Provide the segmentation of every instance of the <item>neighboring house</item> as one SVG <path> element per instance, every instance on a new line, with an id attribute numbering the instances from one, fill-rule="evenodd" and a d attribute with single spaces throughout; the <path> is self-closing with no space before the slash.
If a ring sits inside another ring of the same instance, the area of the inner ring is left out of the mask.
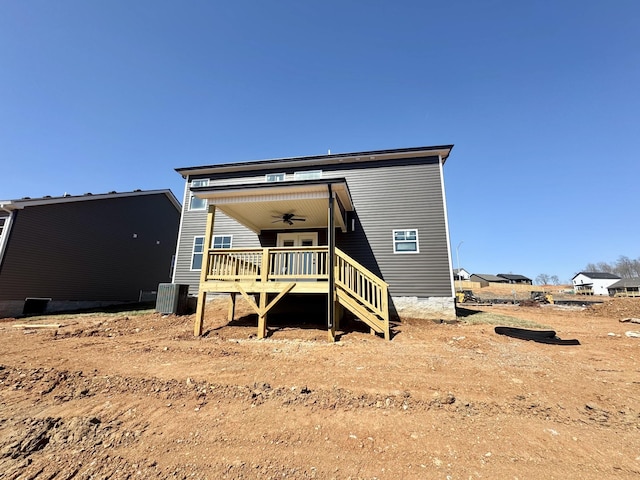
<path id="1" fill-rule="evenodd" d="M 625 278 L 627 279 L 622 279 L 608 286 L 608 292 L 610 296 L 635 297 L 640 297 L 640 278 Z"/>
<path id="2" fill-rule="evenodd" d="M 288 294 L 323 294 L 327 301 L 327 323 L 331 339 L 340 316 L 335 314 L 338 303 L 364 321 L 375 331 L 389 336 L 389 310 L 401 316 L 448 319 L 456 318 L 443 174 L 443 166 L 453 147 L 449 145 L 302 157 L 180 168 L 176 169 L 186 181 L 180 236 L 176 256 L 174 283 L 189 285 L 191 294 L 199 294 L 195 334 L 202 332 L 202 310 L 207 293 L 230 293 L 233 307 L 237 292 L 249 299 L 259 317 L 258 337 L 266 335 L 266 312 Z M 259 296 L 259 303 L 252 302 L 254 294 Z"/>
<path id="3" fill-rule="evenodd" d="M 180 215 L 180 204 L 170 190 L 156 190 L 74 196 L 32 198 L 0 201 L 0 316 L 12 316 L 39 311 L 56 311 L 119 303 L 139 301 L 142 293 L 156 291 L 159 283 L 171 281 L 172 257 L 175 251 Z"/>
<path id="4" fill-rule="evenodd" d="M 609 295 L 608 287 L 612 285 L 622 278 L 614 274 L 603 272 L 580 272 L 573 277 L 572 281 L 574 288 L 575 294 L 592 295 Z"/>
<path id="5" fill-rule="evenodd" d="M 480 283 L 482 288 L 483 287 L 489 286 L 490 283 L 508 283 L 507 279 L 495 275 L 489 274 L 473 274 L 469 277 L 471 281 Z"/>
<path id="6" fill-rule="evenodd" d="M 470 273 L 468 272 L 463 268 L 457 269 L 457 268 L 453 270 L 453 272 L 454 280 L 459 281 L 457 280 L 468 281 L 470 278 Z"/>
<path id="7" fill-rule="evenodd" d="M 512 284 L 532 285 L 532 280 L 526 276 L 515 274 L 498 274 L 497 276 L 507 280 L 507 283 Z"/>

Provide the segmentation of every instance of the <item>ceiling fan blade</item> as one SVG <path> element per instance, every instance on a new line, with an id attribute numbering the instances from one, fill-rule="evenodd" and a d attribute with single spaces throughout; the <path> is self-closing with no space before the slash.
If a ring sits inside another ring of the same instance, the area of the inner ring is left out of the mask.
<path id="1" fill-rule="evenodd" d="M 303 222 L 307 220 L 303 218 L 292 218 L 288 220 L 293 221 L 303 221 Z"/>

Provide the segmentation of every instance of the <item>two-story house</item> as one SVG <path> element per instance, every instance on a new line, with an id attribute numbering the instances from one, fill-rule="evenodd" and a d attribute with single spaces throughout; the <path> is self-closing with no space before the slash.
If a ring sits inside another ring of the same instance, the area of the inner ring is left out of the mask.
<path id="1" fill-rule="evenodd" d="M 113 192 L 102 194 L 66 195 L 55 197 L 26 198 L 0 201 L 0 316 L 7 316 L 95 307 L 121 303 L 137 302 L 156 291 L 159 282 L 170 282 L 179 224 L 181 205 L 170 190 L 137 191 L 130 192 Z"/>
<path id="2" fill-rule="evenodd" d="M 377 332 L 389 338 L 389 314 L 401 317 L 455 319 L 455 306 L 443 170 L 452 145 L 300 157 L 178 168 L 186 183 L 173 283 L 189 285 L 190 293 L 198 295 L 195 334 L 202 334 L 205 296 L 209 293 L 228 293 L 231 299 L 230 318 L 237 293 L 246 298 L 258 315 L 258 338 L 266 336 L 266 312 L 289 294 L 324 295 L 327 299 L 326 313 L 329 336 L 333 340 L 342 308 L 347 309 Z"/>

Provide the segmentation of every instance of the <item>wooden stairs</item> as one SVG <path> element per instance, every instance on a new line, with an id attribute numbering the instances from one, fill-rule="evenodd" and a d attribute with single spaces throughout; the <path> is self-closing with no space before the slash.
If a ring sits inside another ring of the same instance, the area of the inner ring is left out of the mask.
<path id="1" fill-rule="evenodd" d="M 388 297 L 388 284 L 340 250 L 336 248 L 336 259 L 335 292 L 337 301 L 344 307 L 350 311 L 360 320 L 369 326 L 372 334 L 381 333 L 386 340 L 390 340 Z"/>

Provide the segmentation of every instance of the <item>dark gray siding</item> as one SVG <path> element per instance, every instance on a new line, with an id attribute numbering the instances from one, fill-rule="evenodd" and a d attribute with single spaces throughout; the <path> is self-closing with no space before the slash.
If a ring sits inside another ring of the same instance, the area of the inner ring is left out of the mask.
<path id="1" fill-rule="evenodd" d="M 23 300 L 27 297 L 46 297 L 55 300 L 84 301 L 138 301 L 140 290 L 157 290 L 158 283 L 170 281 L 171 261 L 177 240 L 179 212 L 165 194 L 153 194 L 25 207 L 16 213 L 0 271 L 0 300 Z"/>
<path id="2" fill-rule="evenodd" d="M 391 296 L 448 297 L 452 295 L 451 277 L 441 176 L 438 157 L 343 165 L 327 166 L 318 165 L 310 169 L 323 169 L 323 178 L 346 178 L 354 204 L 355 232 L 337 233 L 336 240 L 338 247 L 389 282 Z M 181 254 L 176 279 L 193 279 L 185 283 L 193 284 L 192 293 L 196 290 L 199 276 L 196 272 L 189 277 L 188 273 L 193 235 L 204 235 L 206 217 L 205 213 L 186 212 L 183 219 L 181 246 L 189 255 Z M 393 254 L 393 229 L 418 229 L 420 254 Z M 218 185 L 263 182 L 265 171 L 233 177 L 227 175 L 211 179 L 211 185 Z M 250 232 L 251 242 L 248 235 L 234 237 L 234 247 L 256 246 L 257 237 Z M 215 234 L 223 234 L 225 229 L 232 232 L 232 226 L 216 218 Z M 275 244 L 275 232 L 264 233 L 262 242 L 266 247 Z M 272 171 L 293 174 L 293 170 L 278 168 Z M 321 243 L 326 242 L 326 236 L 318 238 Z M 188 203 L 188 191 L 184 203 Z M 241 229 L 247 231 L 242 226 L 235 224 Z"/>

